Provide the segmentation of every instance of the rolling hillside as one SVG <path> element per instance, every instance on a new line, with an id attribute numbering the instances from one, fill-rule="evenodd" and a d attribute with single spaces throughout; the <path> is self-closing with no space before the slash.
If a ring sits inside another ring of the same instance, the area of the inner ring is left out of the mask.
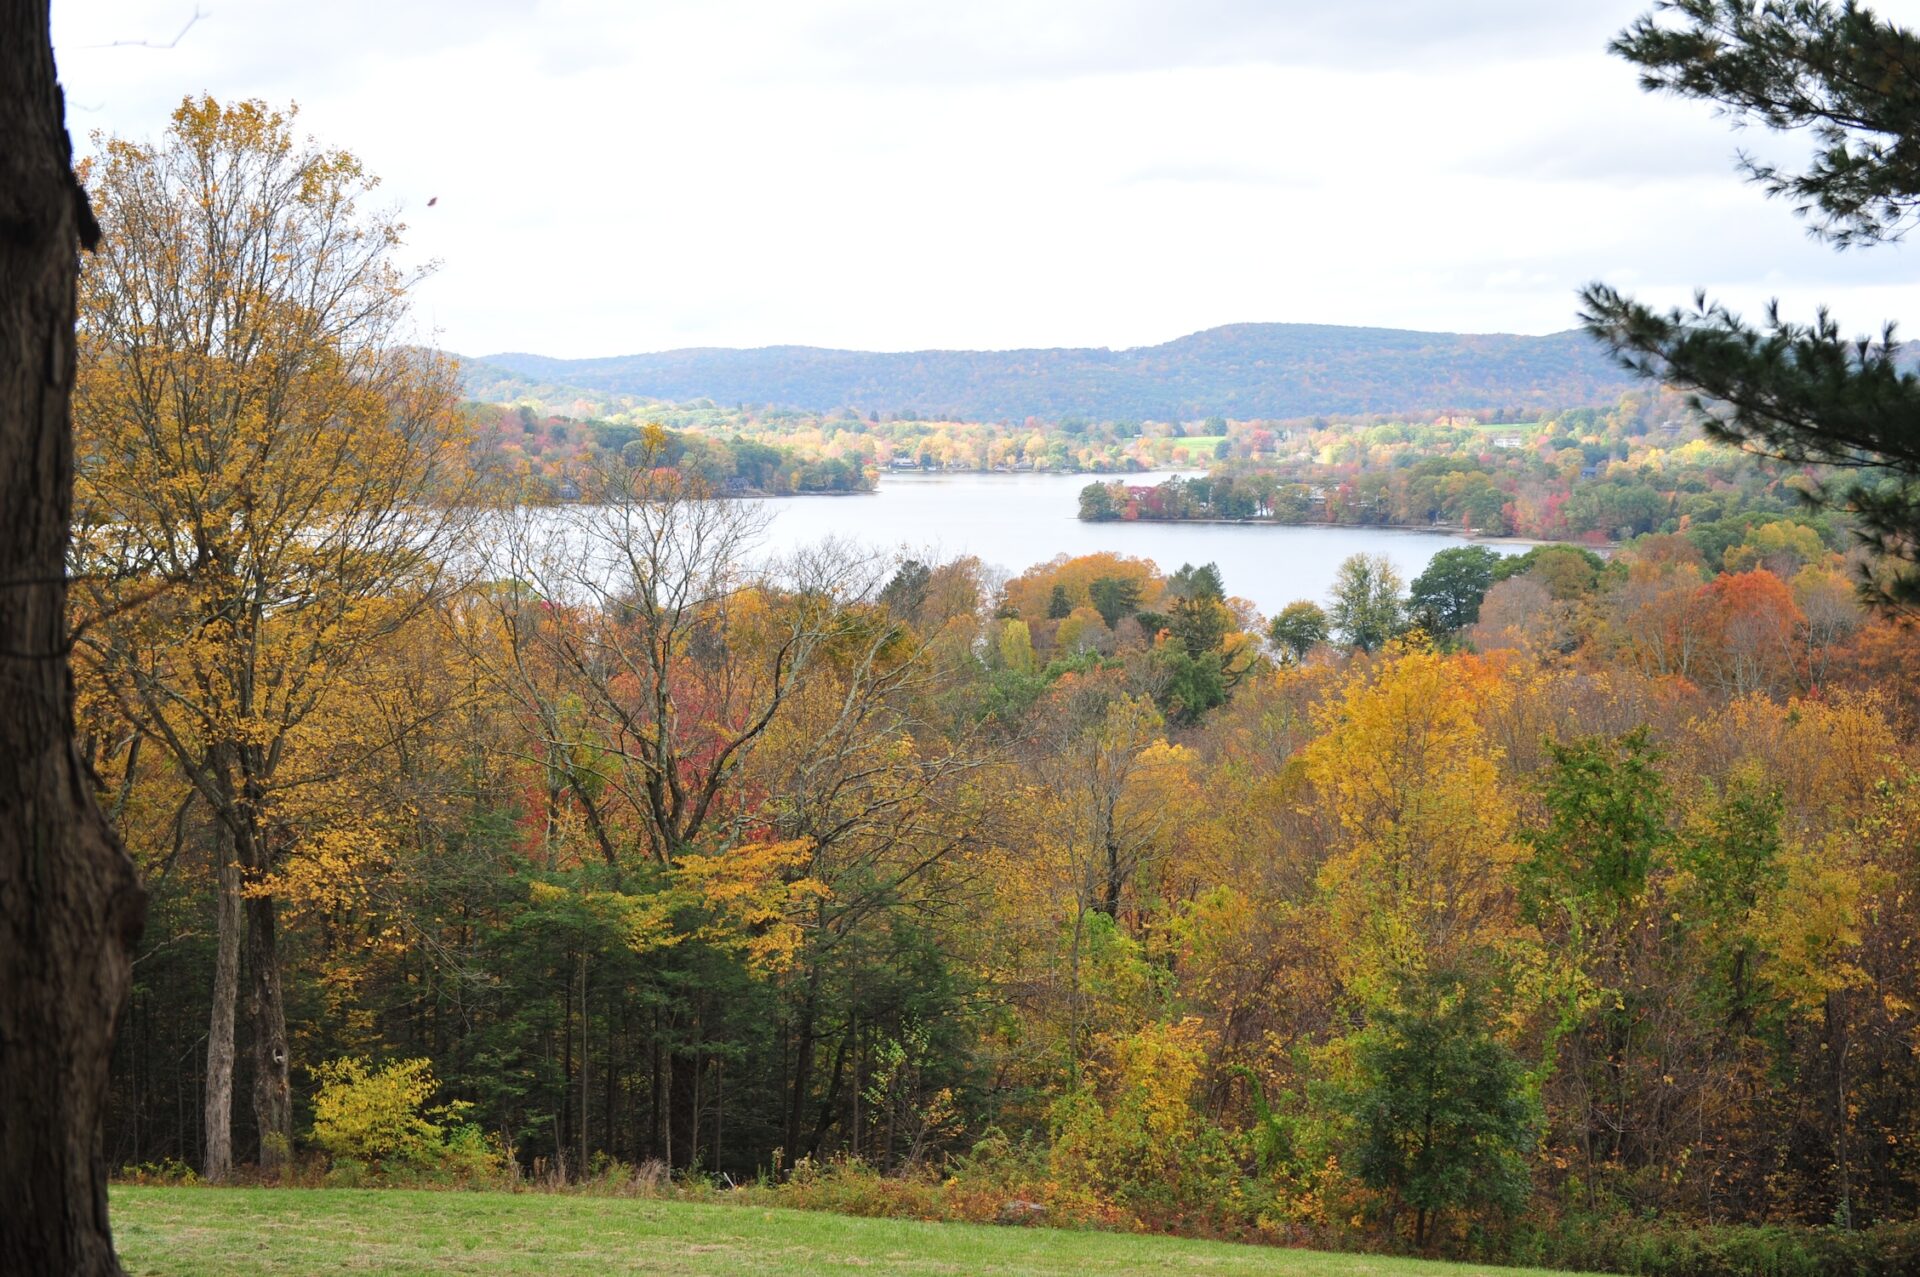
<path id="1" fill-rule="evenodd" d="M 697 399 L 822 411 L 845 408 L 967 420 L 1081 417 L 1096 419 L 1190 420 L 1210 416 L 1283 419 L 1324 414 L 1553 407 L 1610 402 L 1636 381 L 1607 362 L 1584 334 L 1570 331 L 1544 336 L 1470 335 L 1296 324 L 1243 324 L 1215 328 L 1152 347 L 874 353 L 791 346 L 750 349 L 698 348 L 626 356 L 572 360 L 506 352 L 466 361 L 467 389 L 476 398 L 502 402 L 541 387 L 684 402 Z"/>

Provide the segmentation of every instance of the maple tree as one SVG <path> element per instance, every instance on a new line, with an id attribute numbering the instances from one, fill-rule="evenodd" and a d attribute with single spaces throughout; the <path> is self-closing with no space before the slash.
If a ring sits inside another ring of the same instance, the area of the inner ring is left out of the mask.
<path id="1" fill-rule="evenodd" d="M 402 226 L 362 207 L 375 183 L 352 155 L 297 142 L 291 116 L 254 101 L 223 104 L 204 98 L 183 101 L 158 145 L 105 138 L 83 174 L 108 239 L 80 282 L 73 566 L 80 656 L 136 735 L 125 739 L 124 770 L 133 771 L 135 740 L 163 750 L 219 825 L 219 947 L 207 1054 L 207 1174 L 226 1175 L 235 1014 L 244 951 L 260 1167 L 284 1165 L 293 1142 L 292 1057 L 281 979 L 277 874 L 302 841 L 278 811 L 290 793 L 335 782 L 370 759 L 380 742 L 364 739 L 358 752 L 315 749 L 314 719 L 371 651 L 431 603 L 449 574 L 448 551 L 465 518 L 459 473 L 465 462 L 449 367 L 405 342 L 407 275 L 393 261 Z"/>

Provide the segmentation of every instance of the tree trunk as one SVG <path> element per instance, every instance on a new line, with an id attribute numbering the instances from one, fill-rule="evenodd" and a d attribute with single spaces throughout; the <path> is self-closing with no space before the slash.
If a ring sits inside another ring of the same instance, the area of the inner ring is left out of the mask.
<path id="1" fill-rule="evenodd" d="M 566 1168 L 572 1150 L 574 1125 L 572 1108 L 575 1092 L 572 1082 L 575 1075 L 574 1058 L 574 1039 L 573 966 L 570 952 L 562 998 L 561 1019 L 563 1037 L 561 1066 L 559 1080 L 559 1106 L 555 1121 L 555 1162 L 557 1167 Z M 562 1173 L 563 1180 L 569 1177 Z"/>
<path id="2" fill-rule="evenodd" d="M 1828 1053 L 1833 1076 L 1833 1139 L 1836 1205 L 1833 1215 L 1840 1227 L 1851 1231 L 1854 1226 L 1849 1161 L 1850 1157 L 1848 1135 L 1850 1122 L 1846 1060 L 1850 1049 L 1843 993 L 1837 991 L 1827 994 L 1824 1014 Z"/>
<path id="3" fill-rule="evenodd" d="M 254 1053 L 253 1103 L 259 1137 L 258 1171 L 269 1179 L 284 1171 L 291 1157 L 292 1123 L 289 1050 L 277 952 L 276 903 L 269 895 L 244 900 L 247 924 L 248 1010 Z"/>
<path id="4" fill-rule="evenodd" d="M 578 960 L 580 991 L 580 1041 L 578 1141 L 579 1164 L 582 1176 L 586 1175 L 590 1164 L 589 1123 L 590 1101 L 590 1026 L 588 996 L 588 960 L 586 948 L 583 944 Z"/>
<path id="5" fill-rule="evenodd" d="M 67 658 L 65 565 L 72 483 L 71 395 L 77 248 L 99 234 L 75 182 L 52 54 L 47 0 L 0 0 L 0 265 L 0 1221 L 0 1273 L 118 1274 L 109 1226 L 101 1130 L 114 1028 L 130 987 L 131 951 L 143 923 L 144 899 L 131 863 L 98 810 L 71 732 L 73 693 Z"/>
<path id="6" fill-rule="evenodd" d="M 204 1110 L 205 1138 L 205 1178 L 215 1183 L 229 1178 L 232 1171 L 232 1133 L 231 1126 L 235 1057 L 235 1021 L 239 979 L 241 934 L 244 924 L 239 868 L 223 838 L 215 854 L 223 858 L 217 872 L 217 941 L 208 1046 Z"/>
<path id="7" fill-rule="evenodd" d="M 661 1041 L 661 1018 L 659 1009 L 656 1005 L 652 1010 L 652 1029 L 649 1041 L 649 1114 L 648 1141 L 649 1157 L 662 1160 L 667 1141 L 664 1126 L 665 1107 L 663 1057 Z"/>
<path id="8" fill-rule="evenodd" d="M 838 1119 L 840 1097 L 845 1076 L 850 1044 L 849 1035 L 843 1034 L 836 1049 L 833 1067 L 827 1091 L 818 1109 L 812 1132 L 807 1143 L 806 1156 L 817 1159 L 824 1144 L 826 1135 Z"/>
<path id="9" fill-rule="evenodd" d="M 820 971 L 816 964 L 809 973 L 808 989 L 801 1007 L 787 1115 L 785 1138 L 785 1147 L 788 1169 L 803 1155 L 801 1142 L 805 1105 L 811 1089 L 815 1057 L 817 1004 L 820 988 Z"/>

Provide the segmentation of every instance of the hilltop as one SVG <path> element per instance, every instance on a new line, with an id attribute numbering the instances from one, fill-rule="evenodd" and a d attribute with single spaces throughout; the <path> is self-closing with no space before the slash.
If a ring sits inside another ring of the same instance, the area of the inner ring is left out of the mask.
<path id="1" fill-rule="evenodd" d="M 1089 419 L 1191 420 L 1209 416 L 1284 419 L 1330 414 L 1537 409 L 1610 402 L 1637 382 L 1609 363 L 1583 333 L 1573 330 L 1542 336 L 1443 333 L 1309 324 L 1238 324 L 1210 329 L 1155 346 L 1118 350 L 1091 348 L 879 353 L 785 345 L 752 349 L 696 348 L 612 357 L 569 359 L 505 352 L 464 361 L 467 394 L 494 403 L 557 390 L 655 399 L 777 406 L 819 412 L 843 408 L 958 420 Z"/>

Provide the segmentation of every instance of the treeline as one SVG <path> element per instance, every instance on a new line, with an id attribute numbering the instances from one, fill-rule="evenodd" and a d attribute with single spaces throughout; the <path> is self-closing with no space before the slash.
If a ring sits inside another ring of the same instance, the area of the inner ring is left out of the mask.
<path id="1" fill-rule="evenodd" d="M 1813 476 L 1767 469 L 1750 457 L 1700 439 L 1673 398 L 1632 396 L 1610 411 L 1568 410 L 1536 423 L 1509 425 L 1448 421 L 1302 431 L 1264 462 L 1249 440 L 1236 440 L 1238 454 L 1203 477 L 1175 476 L 1149 486 L 1116 481 L 1088 486 L 1081 494 L 1080 517 L 1086 520 L 1225 520 L 1366 526 L 1443 526 L 1489 534 L 1598 543 L 1803 511 Z"/>
<path id="2" fill-rule="evenodd" d="M 1099 421 L 1070 416 L 1057 422 L 1032 418 L 1011 422 L 959 422 L 899 413 L 808 413 L 748 406 L 722 407 L 705 400 L 683 403 L 599 397 L 475 405 L 486 425 L 482 436 L 498 438 L 511 454 L 515 445 L 544 466 L 582 459 L 596 436 L 630 441 L 634 430 L 649 424 L 710 439 L 766 445 L 805 463 L 835 462 L 870 473 L 907 468 L 929 471 L 1096 473 L 1128 473 L 1171 465 L 1204 465 L 1223 455 L 1229 425 L 1223 417 L 1182 424 L 1131 420 Z M 548 439 L 548 426 L 560 427 L 560 438 Z"/>
<path id="3" fill-rule="evenodd" d="M 734 496 L 870 492 L 875 477 L 871 469 L 854 460 L 739 436 L 667 429 L 654 422 L 632 423 L 542 415 L 527 406 L 511 407 L 469 403 L 464 410 L 471 423 L 477 470 L 491 485 L 522 500 L 578 500 L 591 494 L 596 474 L 607 469 L 644 464 L 670 468 L 719 494 Z"/>
<path id="4" fill-rule="evenodd" d="M 1669 533 L 1643 537 L 1606 560 L 1587 549 L 1555 543 L 1508 556 L 1481 545 L 1441 550 L 1409 588 L 1388 560 L 1360 555 L 1342 564 L 1328 607 L 1307 599 L 1288 604 L 1271 621 L 1267 635 L 1278 655 L 1300 662 L 1329 640 L 1366 653 L 1414 634 L 1481 652 L 1518 651 L 1537 656 L 1593 659 L 1733 696 L 1817 695 L 1830 680 L 1879 689 L 1904 705 L 1913 695 L 1914 675 L 1899 668 L 1907 653 L 1905 628 L 1874 617 L 1859 601 L 1856 583 L 1873 565 L 1857 552 L 1835 553 L 1806 525 L 1782 521 L 1752 525 L 1743 541 L 1722 547 Z"/>
<path id="5" fill-rule="evenodd" d="M 512 437 L 513 425 L 499 414 L 514 413 L 538 422 L 551 418 L 566 426 L 567 444 L 585 430 L 653 424 L 712 437 L 755 441 L 794 451 L 805 460 L 838 460 L 871 471 L 918 470 L 1129 474 L 1149 470 L 1247 462 L 1257 469 L 1287 470 L 1321 456 L 1344 466 L 1388 440 L 1438 452 L 1451 451 L 1464 432 L 1497 425 L 1472 455 L 1484 450 L 1489 440 L 1515 433 L 1534 438 L 1539 413 L 1515 406 L 1464 413 L 1428 410 L 1415 415 L 1339 414 L 1287 419 L 1210 416 L 1182 421 L 1131 417 L 1099 418 L 1081 413 L 991 421 L 958 421 L 914 412 L 844 409 L 821 413 L 746 404 L 723 405 L 704 399 L 677 403 L 640 397 L 555 392 L 487 404 L 497 416 L 491 431 Z M 1545 419 L 1574 430 L 1593 421 L 1635 423 L 1642 431 L 1654 428 L 1641 419 L 1654 412 L 1664 424 L 1685 409 L 1663 396 L 1628 395 L 1610 409 L 1557 409 Z M 1526 412 L 1524 423 L 1499 426 Z"/>

